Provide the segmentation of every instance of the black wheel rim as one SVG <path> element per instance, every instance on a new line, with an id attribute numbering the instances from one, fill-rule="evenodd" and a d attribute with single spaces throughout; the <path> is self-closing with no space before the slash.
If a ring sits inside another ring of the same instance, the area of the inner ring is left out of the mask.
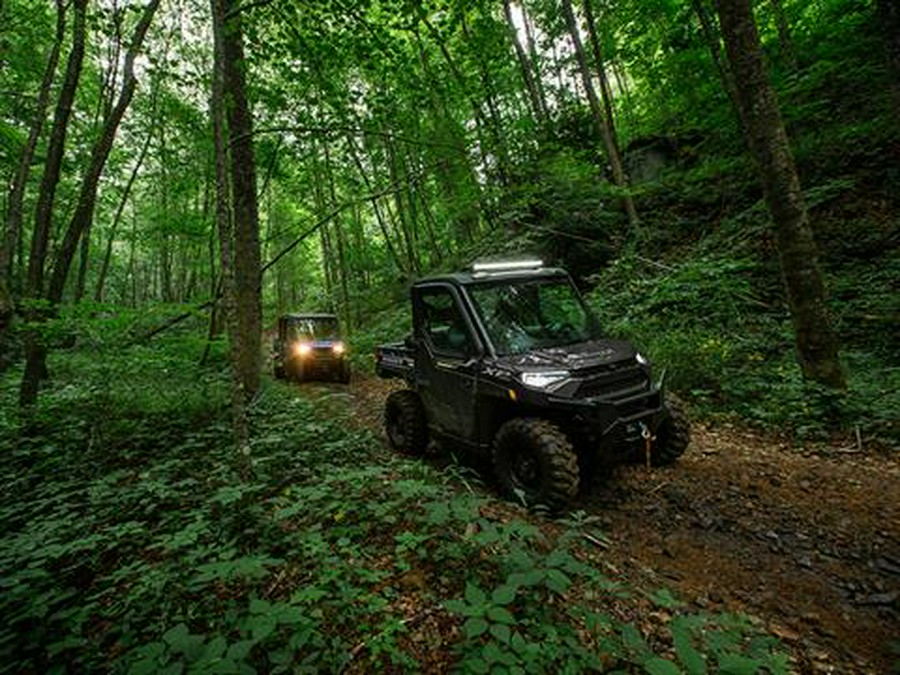
<path id="1" fill-rule="evenodd" d="M 387 430 L 390 442 L 396 447 L 403 447 L 405 441 L 405 437 L 400 420 L 400 415 L 396 412 L 392 412 L 388 414 L 387 425 Z"/>
<path id="2" fill-rule="evenodd" d="M 514 487 L 529 493 L 533 493 L 539 488 L 540 480 L 540 469 L 538 460 L 534 453 L 523 448 L 512 459 L 510 471 L 512 482 Z"/>

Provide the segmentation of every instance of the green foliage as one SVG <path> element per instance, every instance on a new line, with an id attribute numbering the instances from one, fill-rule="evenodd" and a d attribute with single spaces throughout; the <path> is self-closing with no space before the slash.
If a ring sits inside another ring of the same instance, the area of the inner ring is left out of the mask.
<path id="1" fill-rule="evenodd" d="M 578 543 L 595 519 L 574 513 L 561 536 L 549 536 L 530 521 L 486 518 L 487 500 L 454 489 L 436 470 L 387 454 L 369 434 L 351 430 L 345 420 L 319 416 L 311 402 L 278 382 L 265 390 L 252 409 L 251 476 L 242 482 L 236 450 L 230 440 L 225 373 L 196 366 L 196 345 L 173 336 L 145 347 L 111 351 L 101 364 L 79 351 L 55 354 L 53 381 L 32 417 L 20 420 L 7 395 L 0 418 L 10 476 L 0 489 L 0 514 L 6 527 L 0 541 L 0 607 L 6 619 L 0 631 L 0 658 L 13 671 L 104 670 L 133 673 L 334 672 L 358 659 L 366 670 L 416 670 L 419 664 L 407 638 L 417 614 L 438 614 L 461 627 L 455 650 L 460 671 L 481 673 L 500 665 L 514 672 L 577 671 L 613 664 L 658 668 L 658 650 L 635 627 L 609 614 L 608 601 L 629 602 L 629 591 L 603 574 Z M 731 631 L 717 643 L 694 635 L 695 650 L 705 659 L 743 658 L 774 663 L 776 651 L 751 650 L 754 630 L 725 617 L 697 618 L 702 636 Z M 678 603 L 662 590 L 650 597 L 674 609 Z M 684 661 L 696 657 L 678 636 L 675 644 Z M 15 387 L 11 377 L 0 381 L 6 395 Z"/>
<path id="2" fill-rule="evenodd" d="M 759 296 L 767 270 L 760 262 L 736 255 L 710 254 L 677 263 L 659 265 L 634 256 L 621 258 L 596 278 L 597 284 L 589 297 L 609 333 L 626 337 L 647 351 L 657 364 L 657 373 L 665 367 L 667 385 L 690 396 L 693 403 L 706 413 L 729 413 L 766 426 L 792 429 L 800 438 L 824 433 L 840 418 L 847 427 L 857 426 L 880 441 L 896 444 L 898 437 L 897 420 L 900 402 L 895 392 L 900 384 L 889 333 L 881 333 L 883 347 L 873 340 L 871 331 L 859 331 L 859 343 L 850 342 L 843 356 L 850 380 L 846 397 L 804 382 L 795 358 L 792 328 L 776 285 L 773 297 Z M 840 334 L 852 338 L 859 315 L 893 316 L 896 299 L 880 281 L 882 275 L 890 275 L 892 267 L 865 272 L 879 278 L 879 283 L 868 284 L 864 294 L 857 285 L 859 272 L 833 277 L 834 309 Z"/>

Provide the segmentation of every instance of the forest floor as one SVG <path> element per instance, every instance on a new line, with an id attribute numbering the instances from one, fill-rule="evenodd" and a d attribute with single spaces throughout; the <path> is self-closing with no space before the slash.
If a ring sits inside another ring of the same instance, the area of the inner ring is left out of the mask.
<path id="1" fill-rule="evenodd" d="M 649 470 L 638 466 L 617 467 L 602 478 L 591 479 L 576 507 L 601 518 L 608 545 L 603 554 L 608 567 L 636 586 L 667 585 L 679 599 L 699 609 L 746 613 L 757 618 L 792 651 L 797 670 L 812 673 L 887 673 L 898 667 L 900 640 L 900 461 L 865 447 L 793 446 L 783 439 L 726 423 L 716 424 L 694 424 L 692 446 L 676 467 Z M 299 392 L 344 408 L 355 422 L 381 436 L 382 405 L 393 383 L 368 377 L 355 377 L 350 387 L 315 383 L 300 385 Z M 439 465 L 448 459 L 437 457 L 430 460 Z"/>

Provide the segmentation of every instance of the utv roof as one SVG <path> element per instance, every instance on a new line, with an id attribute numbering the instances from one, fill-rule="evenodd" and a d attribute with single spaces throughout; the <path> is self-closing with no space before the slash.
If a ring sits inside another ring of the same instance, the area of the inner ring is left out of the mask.
<path id="1" fill-rule="evenodd" d="M 557 277 L 568 277 L 567 272 L 563 268 L 545 267 L 535 267 L 523 269 L 501 269 L 485 271 L 467 271 L 426 277 L 417 281 L 412 285 L 417 286 L 438 282 L 442 282 L 460 285 L 468 285 L 510 280 L 524 281 Z"/>

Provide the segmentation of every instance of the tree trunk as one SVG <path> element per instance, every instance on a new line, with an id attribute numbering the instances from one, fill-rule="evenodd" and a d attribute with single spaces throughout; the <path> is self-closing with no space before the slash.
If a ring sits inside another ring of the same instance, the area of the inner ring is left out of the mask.
<path id="1" fill-rule="evenodd" d="M 78 270 L 75 287 L 73 295 L 73 304 L 79 304 L 83 298 L 89 264 L 90 249 L 91 223 L 89 222 L 81 238 L 79 254 L 79 261 Z"/>
<path id="2" fill-rule="evenodd" d="M 838 355 L 837 342 L 829 324 L 825 302 L 825 288 L 818 262 L 818 254 L 789 144 L 774 91 L 768 80 L 758 35 L 752 14 L 751 0 L 716 0 L 717 8 L 728 57 L 737 83 L 738 99 L 747 123 L 748 141 L 763 185 L 766 201 L 775 225 L 784 280 L 795 334 L 799 360 L 805 378 L 832 388 L 844 388 L 845 382 Z"/>
<path id="3" fill-rule="evenodd" d="M 21 240 L 21 233 L 24 216 L 24 198 L 35 152 L 44 124 L 62 44 L 65 37 L 65 24 L 66 4 L 61 0 L 57 0 L 57 18 L 55 38 L 45 68 L 27 140 L 20 156 L 11 187 L 6 212 L 6 224 L 3 239 L 0 243 L 0 338 L 2 340 L 14 307 L 13 288 L 13 258 Z M 0 374 L 4 369 L 3 364 L 5 360 L 0 355 Z"/>
<path id="4" fill-rule="evenodd" d="M 248 402 L 256 395 L 260 384 L 261 356 L 261 284 L 259 228 L 252 121 L 251 113 L 246 94 L 246 77 L 240 7 L 238 0 L 218 0 L 216 5 L 226 11 L 222 16 L 222 82 L 226 103 L 227 135 L 230 152 L 230 171 L 234 229 L 234 249 L 235 307 L 237 331 L 236 360 L 243 397 Z"/>
<path id="5" fill-rule="evenodd" d="M 533 27 L 524 0 L 520 0 L 519 4 L 522 14 L 531 65 L 533 69 L 533 79 L 535 83 L 544 120 L 550 120 L 550 115 L 543 83 L 541 70 L 540 66 L 541 62 L 534 35 Z"/>
<path id="6" fill-rule="evenodd" d="M 796 55 L 790 33 L 789 25 L 783 9 L 781 0 L 770 0 L 774 14 L 782 56 L 787 62 L 791 70 L 796 70 L 798 65 Z"/>
<path id="7" fill-rule="evenodd" d="M 876 15 L 884 36 L 886 59 L 888 67 L 891 87 L 893 95 L 893 105 L 896 116 L 900 116 L 900 3 L 895 0 L 877 0 Z"/>
<path id="8" fill-rule="evenodd" d="M 539 123 L 544 123 L 544 111 L 541 105 L 540 97 L 533 76 L 533 70 L 525 50 L 519 39 L 517 27 L 514 22 L 510 0 L 504 0 L 504 11 L 509 31 L 510 37 L 514 47 L 525 87 L 531 106 L 534 117 Z"/>
<path id="9" fill-rule="evenodd" d="M 712 18 L 709 13 L 704 0 L 691 0 L 692 8 L 700 23 L 702 31 L 722 84 L 742 131 L 746 136 L 746 126 L 743 111 L 739 104 L 736 86 L 733 74 L 727 62 L 723 62 L 719 34 Z"/>
<path id="10" fill-rule="evenodd" d="M 600 84 L 601 96 L 608 128 L 613 143 L 620 158 L 621 154 L 618 144 L 613 107 L 613 97 L 607 74 L 600 40 L 597 31 L 592 9 L 591 0 L 583 0 L 582 4 L 585 15 L 585 21 L 588 31 L 588 35 L 591 43 L 596 68 Z"/>
<path id="11" fill-rule="evenodd" d="M 628 183 L 620 157 L 610 129 L 606 122 L 595 90 L 585 54 L 571 0 L 563 0 L 562 5 L 583 83 L 592 113 L 604 144 L 607 158 L 610 164 L 614 183 L 625 191 L 622 202 L 629 224 L 633 230 L 637 228 L 639 222 L 632 197 L 627 193 Z"/>
<path id="12" fill-rule="evenodd" d="M 62 298 L 70 266 L 80 239 L 92 222 L 95 209 L 98 186 L 121 121 L 130 104 L 137 86 L 137 81 L 134 71 L 134 62 L 141 48 L 154 14 L 160 4 L 160 0 L 150 0 L 146 6 L 132 36 L 125 59 L 122 88 L 115 105 L 105 121 L 99 138 L 92 149 L 90 165 L 82 183 L 77 205 L 57 254 L 48 292 L 48 299 L 53 303 L 59 303 Z"/>
<path id="13" fill-rule="evenodd" d="M 142 146 L 137 160 L 130 174 L 119 201 L 110 230 L 109 237 L 99 273 L 94 295 L 94 300 L 98 303 L 102 302 L 104 286 L 111 258 L 113 244 L 132 188 L 147 153 L 153 133 L 152 128 Z"/>
<path id="14" fill-rule="evenodd" d="M 43 292 L 44 280 L 44 268 L 47 254 L 56 190 L 59 180 L 66 137 L 77 85 L 81 75 L 87 29 L 86 24 L 86 14 L 87 0 L 73 0 L 74 14 L 72 46 L 69 53 L 66 70 L 57 101 L 36 208 L 34 229 L 31 241 L 26 292 L 26 297 L 35 301 L 39 300 Z M 39 389 L 40 379 L 45 376 L 45 363 L 46 347 L 36 331 L 32 330 L 25 334 L 26 364 L 20 388 L 20 405 L 29 407 L 36 401 Z M 33 307 L 26 312 L 29 321 L 38 321 L 41 313 Z"/>

